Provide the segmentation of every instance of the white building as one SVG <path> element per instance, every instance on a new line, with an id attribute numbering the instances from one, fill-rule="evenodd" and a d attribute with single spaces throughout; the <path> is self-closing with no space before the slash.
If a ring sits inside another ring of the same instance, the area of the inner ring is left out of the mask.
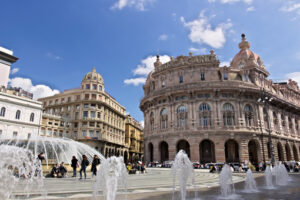
<path id="1" fill-rule="evenodd" d="M 15 138 L 23 140 L 28 138 L 38 136 L 42 112 L 42 103 L 31 99 L 32 95 L 31 95 L 19 88 L 12 88 L 8 89 L 7 84 L 9 77 L 10 65 L 15 62 L 18 58 L 14 57 L 11 51 L 0 48 L 0 113 L 0 139 L 10 139 Z"/>

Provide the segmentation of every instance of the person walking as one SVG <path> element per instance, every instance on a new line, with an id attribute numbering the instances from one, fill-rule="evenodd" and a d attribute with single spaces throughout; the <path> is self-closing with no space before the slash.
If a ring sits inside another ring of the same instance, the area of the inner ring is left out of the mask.
<path id="1" fill-rule="evenodd" d="M 100 163 L 100 160 L 98 156 L 96 155 L 95 154 L 92 162 L 91 172 L 92 170 L 92 176 L 96 176 L 97 174 L 97 167 Z"/>
<path id="2" fill-rule="evenodd" d="M 86 180 L 86 169 L 89 164 L 89 162 L 85 154 L 84 156 L 83 154 L 81 164 L 80 175 L 80 179 L 82 179 L 82 171 L 84 174 Z"/>
<path id="3" fill-rule="evenodd" d="M 73 169 L 73 176 L 71 177 L 76 177 L 77 174 L 78 162 L 77 158 L 74 156 L 73 155 L 71 162 L 71 166 Z"/>

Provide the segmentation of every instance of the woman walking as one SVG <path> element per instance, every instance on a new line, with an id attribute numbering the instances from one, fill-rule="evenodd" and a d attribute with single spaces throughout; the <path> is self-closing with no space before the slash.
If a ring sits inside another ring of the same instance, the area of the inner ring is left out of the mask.
<path id="1" fill-rule="evenodd" d="M 93 157 L 91 172 L 92 170 L 92 176 L 96 176 L 97 174 L 97 167 L 100 163 L 100 160 L 97 155 L 94 155 L 94 159 Z"/>
<path id="2" fill-rule="evenodd" d="M 82 170 L 83 172 L 86 180 L 86 169 L 89 164 L 89 162 L 85 154 L 84 156 L 83 154 L 82 159 L 80 173 L 80 179 L 82 179 Z"/>
<path id="3" fill-rule="evenodd" d="M 77 173 L 76 170 L 77 172 L 78 162 L 78 161 L 76 157 L 74 156 L 73 155 L 71 162 L 71 166 L 73 169 L 73 176 L 71 177 L 76 177 Z"/>

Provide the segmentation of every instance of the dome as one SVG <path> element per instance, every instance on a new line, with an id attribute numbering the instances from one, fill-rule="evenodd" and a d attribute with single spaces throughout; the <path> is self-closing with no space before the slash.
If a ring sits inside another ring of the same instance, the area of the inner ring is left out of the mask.
<path id="1" fill-rule="evenodd" d="M 250 44 L 246 39 L 244 34 L 242 34 L 242 40 L 239 44 L 240 52 L 237 54 L 235 56 L 232 61 L 230 65 L 230 67 L 240 69 L 249 66 L 253 67 L 253 66 L 262 68 L 264 69 L 265 67 L 261 59 L 257 54 L 250 50 Z"/>
<path id="2" fill-rule="evenodd" d="M 93 67 L 92 72 L 88 72 L 84 77 L 82 81 L 83 82 L 95 82 L 99 83 L 104 84 L 104 82 L 102 76 L 97 72 L 96 71 L 95 67 L 94 69 Z"/>

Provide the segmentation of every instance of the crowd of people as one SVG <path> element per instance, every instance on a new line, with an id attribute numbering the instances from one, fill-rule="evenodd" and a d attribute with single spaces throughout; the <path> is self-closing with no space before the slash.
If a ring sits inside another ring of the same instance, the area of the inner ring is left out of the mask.
<path id="1" fill-rule="evenodd" d="M 140 162 L 136 162 L 138 163 L 132 163 L 134 164 L 128 163 L 127 168 L 128 173 L 131 174 L 136 174 L 138 172 L 142 173 L 143 175 L 146 171 L 144 163 Z"/>

